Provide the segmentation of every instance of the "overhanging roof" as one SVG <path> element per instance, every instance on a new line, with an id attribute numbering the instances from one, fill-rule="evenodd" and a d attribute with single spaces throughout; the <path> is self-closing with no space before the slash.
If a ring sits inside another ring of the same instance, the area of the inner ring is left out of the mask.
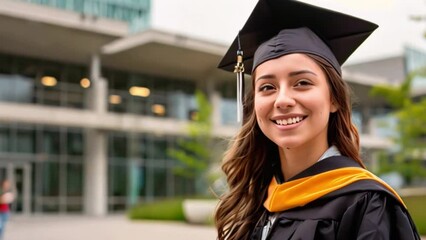
<path id="1" fill-rule="evenodd" d="M 24 2 L 6 0 L 2 0 L 0 7 L 0 52 L 5 53 L 45 59 L 89 65 L 92 54 L 101 54 L 101 64 L 115 69 L 196 80 L 201 81 L 207 80 L 229 78 L 229 74 L 216 69 L 217 64 L 226 50 L 225 46 L 220 45 L 210 42 L 155 30 L 148 30 L 134 34 L 129 34 L 127 23 L 119 21 L 82 15 L 78 13 Z"/>
<path id="2" fill-rule="evenodd" d="M 127 24 L 119 21 L 110 20 L 91 17 L 72 12 L 44 6 L 16 1 L 2 0 L 0 6 L 0 52 L 25 56 L 48 59 L 56 61 L 61 61 L 85 64 L 89 63 L 92 54 L 98 52 L 102 46 L 110 42 L 127 34 Z"/>
<path id="3" fill-rule="evenodd" d="M 116 40 L 102 47 L 101 51 L 104 65 L 121 69 L 132 71 L 141 71 L 163 75 L 169 75 L 180 78 L 186 78 L 204 80 L 207 76 L 211 77 L 230 76 L 215 68 L 226 50 L 225 46 L 206 41 L 196 39 L 151 29 L 145 31 Z"/>

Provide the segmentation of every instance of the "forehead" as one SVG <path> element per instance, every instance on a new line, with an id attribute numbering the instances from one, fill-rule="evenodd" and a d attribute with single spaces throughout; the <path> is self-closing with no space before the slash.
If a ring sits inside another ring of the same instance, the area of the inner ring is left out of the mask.
<path id="1" fill-rule="evenodd" d="M 256 68 L 253 76 L 256 78 L 260 74 L 273 74 L 307 70 L 317 74 L 318 75 L 322 75 L 324 74 L 320 66 L 317 62 L 307 55 L 302 53 L 293 53 L 269 60 L 261 64 Z"/>

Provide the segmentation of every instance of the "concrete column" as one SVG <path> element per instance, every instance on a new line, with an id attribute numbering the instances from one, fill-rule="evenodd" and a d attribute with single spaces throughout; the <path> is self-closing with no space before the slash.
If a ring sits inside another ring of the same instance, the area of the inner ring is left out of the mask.
<path id="1" fill-rule="evenodd" d="M 213 130 L 221 125 L 221 98 L 220 93 L 218 93 L 215 89 L 215 84 L 217 79 L 210 77 L 211 78 L 207 78 L 207 80 L 205 83 L 205 88 L 211 104 L 212 106 L 212 114 L 211 118 L 213 127 Z"/>
<path id="2" fill-rule="evenodd" d="M 31 167 L 30 163 L 25 163 L 23 166 L 23 196 L 23 208 L 22 210 L 23 214 L 28 215 L 31 213 L 31 196 L 32 198 L 31 191 Z"/>
<path id="3" fill-rule="evenodd" d="M 222 118 L 221 109 L 221 98 L 220 93 L 219 93 L 215 91 L 211 95 L 210 100 L 212 104 L 213 109 L 212 114 L 212 121 L 213 129 L 216 129 L 222 125 L 221 116 Z"/>
<path id="4" fill-rule="evenodd" d="M 362 120 L 361 124 L 363 129 L 362 128 L 362 133 L 369 134 L 371 133 L 370 122 L 371 121 L 370 107 L 365 105 L 363 105 L 361 109 Z"/>
<path id="5" fill-rule="evenodd" d="M 85 148 L 84 171 L 84 212 L 89 215 L 96 216 L 102 216 L 107 214 L 107 171 L 108 167 L 107 154 L 107 137 L 106 132 L 98 129 L 86 129 L 85 134 Z M 99 55 L 93 55 L 91 63 L 91 74 L 90 78 L 91 82 L 90 92 L 87 97 L 87 101 L 89 110 L 99 113 L 107 112 L 107 81 L 101 77 L 101 67 Z"/>
<path id="6" fill-rule="evenodd" d="M 104 132 L 94 129 L 88 129 L 86 132 L 85 144 L 86 144 L 84 171 L 84 201 L 84 211 L 87 215 L 98 216 L 102 216 L 106 215 L 107 211 L 107 147 L 106 149 L 107 141 Z"/>

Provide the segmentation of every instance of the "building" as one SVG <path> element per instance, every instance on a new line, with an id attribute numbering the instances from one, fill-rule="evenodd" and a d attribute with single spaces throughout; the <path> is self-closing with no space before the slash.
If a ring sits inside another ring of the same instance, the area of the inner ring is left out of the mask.
<path id="1" fill-rule="evenodd" d="M 187 186 L 195 184 L 175 174 L 173 169 L 176 163 L 167 154 L 167 149 L 176 145 L 176 139 L 186 135 L 185 128 L 197 107 L 194 98 L 194 89 L 203 89 L 208 93 L 214 109 L 213 114 L 214 136 L 221 138 L 231 137 L 237 131 L 234 76 L 216 69 L 217 64 L 227 49 L 226 45 L 156 29 L 151 22 L 153 0 L 0 0 L 0 177 L 8 177 L 13 180 L 19 192 L 19 198 L 15 205 L 15 211 L 27 214 L 34 213 L 84 213 L 92 215 L 102 215 L 116 211 L 122 211 L 138 201 L 148 201 L 182 194 Z M 354 90 L 357 101 L 354 111 L 354 117 L 362 134 L 361 143 L 365 152 L 371 155 L 375 150 L 391 147 L 389 141 L 374 134 L 371 119 L 380 112 L 384 103 L 372 99 L 367 93 L 374 84 L 387 82 L 387 79 L 373 76 L 348 68 L 343 74 Z"/>

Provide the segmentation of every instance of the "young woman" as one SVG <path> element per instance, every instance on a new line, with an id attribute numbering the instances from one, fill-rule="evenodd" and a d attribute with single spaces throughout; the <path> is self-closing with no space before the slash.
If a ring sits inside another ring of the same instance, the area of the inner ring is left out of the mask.
<path id="1" fill-rule="evenodd" d="M 227 177 L 229 192 L 222 197 L 215 216 L 219 239 L 303 239 L 420 239 L 404 203 L 395 191 L 384 182 L 366 170 L 359 154 L 359 135 L 351 120 L 350 97 L 346 83 L 342 80 L 340 66 L 355 49 L 377 26 L 362 20 L 295 1 L 275 0 L 260 0 L 239 36 L 242 48 L 249 49 L 247 58 L 254 61 L 247 61 L 245 66 L 252 74 L 252 89 L 245 97 L 243 126 L 225 155 L 222 168 Z M 333 30 L 337 35 L 344 36 L 340 43 L 335 44 L 336 39 L 324 32 L 331 23 L 330 19 L 350 24 Z M 359 37 L 363 32 L 356 27 L 353 34 L 341 34 L 347 29 L 360 24 L 367 28 L 360 42 Z M 237 46 L 233 46 L 221 62 L 220 68 L 229 69 L 228 55 L 236 52 Z M 343 53 L 339 50 L 343 43 L 349 50 Z M 318 16 L 307 20 L 305 16 Z M 277 23 L 278 19 L 282 21 L 291 23 Z M 255 31 L 260 32 L 253 38 Z"/>
<path id="2" fill-rule="evenodd" d="M 11 184 L 9 180 L 3 180 L 0 185 L 0 236 L 0 240 L 3 239 L 4 234 L 7 221 L 8 221 L 10 213 L 10 206 L 9 206 L 13 201 L 15 197 Z"/>

